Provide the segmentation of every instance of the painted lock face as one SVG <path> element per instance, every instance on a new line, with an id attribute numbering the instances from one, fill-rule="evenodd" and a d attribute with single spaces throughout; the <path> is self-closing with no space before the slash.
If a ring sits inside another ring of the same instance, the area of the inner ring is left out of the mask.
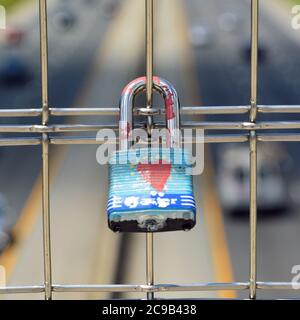
<path id="1" fill-rule="evenodd" d="M 135 94 L 146 89 L 145 78 L 138 78 L 125 87 L 122 94 L 120 105 L 120 150 L 111 155 L 109 167 L 109 196 L 107 208 L 109 226 L 113 231 L 124 232 L 156 232 L 182 230 L 190 230 L 195 224 L 196 209 L 194 197 L 192 176 L 187 172 L 191 164 L 188 152 L 182 149 L 179 131 L 179 101 L 176 91 L 170 83 L 160 78 L 154 77 L 154 88 L 165 98 L 167 133 L 168 131 L 167 147 L 161 148 L 157 147 L 132 149 L 128 140 L 129 133 L 133 129 L 132 122 L 133 101 Z"/>

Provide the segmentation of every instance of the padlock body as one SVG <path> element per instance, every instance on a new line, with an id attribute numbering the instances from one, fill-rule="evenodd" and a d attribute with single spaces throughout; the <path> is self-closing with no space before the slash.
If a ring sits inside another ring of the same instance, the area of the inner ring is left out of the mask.
<path id="1" fill-rule="evenodd" d="M 190 173 L 191 165 L 189 153 L 180 148 L 149 148 L 144 149 L 134 149 L 117 151 L 110 157 L 109 172 L 109 179 L 110 183 L 107 209 L 109 226 L 113 231 L 124 232 L 156 232 L 182 230 L 189 230 L 195 225 L 196 219 L 196 208 L 193 190 L 193 185 L 192 176 Z"/>

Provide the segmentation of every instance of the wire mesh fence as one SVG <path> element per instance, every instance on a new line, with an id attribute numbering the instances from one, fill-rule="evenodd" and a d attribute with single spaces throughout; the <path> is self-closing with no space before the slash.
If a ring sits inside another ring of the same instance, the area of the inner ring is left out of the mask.
<path id="1" fill-rule="evenodd" d="M 204 129 L 206 133 L 204 139 L 205 143 L 249 143 L 250 173 L 249 180 L 250 190 L 249 216 L 250 230 L 250 247 L 249 251 L 250 265 L 249 278 L 243 282 L 221 283 L 163 284 L 155 284 L 153 256 L 153 233 L 146 233 L 146 283 L 138 285 L 130 284 L 113 284 L 109 285 L 99 284 L 90 285 L 80 284 L 69 285 L 52 283 L 52 262 L 51 255 L 49 171 L 50 145 L 57 145 L 102 144 L 95 136 L 86 136 L 88 132 L 92 133 L 104 128 L 118 129 L 118 123 L 90 125 L 82 123 L 68 124 L 55 124 L 55 117 L 87 116 L 91 115 L 104 116 L 119 116 L 119 108 L 115 107 L 83 108 L 60 108 L 50 107 L 48 96 L 48 46 L 47 23 L 47 0 L 39 0 L 40 50 L 42 99 L 40 108 L 8 109 L 0 109 L 0 117 L 23 117 L 41 119 L 40 124 L 13 125 L 0 125 L 0 133 L 13 133 L 18 137 L 0 138 L 0 146 L 30 146 L 37 145 L 41 146 L 42 164 L 42 187 L 43 243 L 44 271 L 44 283 L 30 286 L 10 286 L 0 287 L 0 294 L 19 293 L 45 293 L 45 299 L 50 300 L 53 292 L 144 292 L 148 299 L 153 299 L 155 292 L 241 290 L 248 290 L 250 299 L 255 299 L 257 290 L 292 290 L 295 284 L 291 282 L 257 282 L 257 142 L 273 142 L 277 141 L 292 142 L 300 142 L 300 133 L 287 133 L 286 129 L 300 129 L 300 121 L 258 121 L 259 114 L 264 113 L 275 114 L 300 113 L 300 105 L 257 105 L 258 79 L 258 49 L 259 27 L 259 0 L 251 0 L 251 94 L 249 105 L 239 106 L 183 106 L 180 111 L 182 115 L 228 115 L 243 114 L 248 115 L 248 121 L 241 122 L 219 121 L 190 121 L 181 123 L 181 128 L 197 128 Z M 145 0 L 146 56 L 146 96 L 147 108 L 152 108 L 153 82 L 153 37 L 154 11 L 153 0 Z M 147 116 L 147 125 L 151 127 L 153 117 Z M 209 132 L 222 130 L 219 134 Z M 85 135 L 80 136 L 84 131 Z"/>

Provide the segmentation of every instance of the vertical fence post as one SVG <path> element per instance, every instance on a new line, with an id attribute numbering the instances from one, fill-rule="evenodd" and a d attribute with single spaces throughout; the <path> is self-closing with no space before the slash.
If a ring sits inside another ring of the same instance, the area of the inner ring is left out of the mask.
<path id="1" fill-rule="evenodd" d="M 43 133 L 42 136 L 42 203 L 43 229 L 43 243 L 44 265 L 44 274 L 45 296 L 46 300 L 52 300 L 52 281 L 51 258 L 51 249 L 50 226 L 49 180 L 49 138 L 47 133 Z M 47 126 L 49 118 L 48 86 L 48 45 L 47 22 L 47 0 L 39 0 L 40 37 L 40 52 L 41 70 L 42 92 L 42 124 Z"/>
<path id="2" fill-rule="evenodd" d="M 251 300 L 256 298 L 257 267 L 257 138 L 256 133 L 254 130 L 250 132 L 250 207 L 250 290 L 249 294 Z M 251 122 L 255 123 L 257 115 L 257 103 L 258 81 L 258 38 L 259 34 L 258 30 L 259 24 L 259 0 L 251 0 L 251 97 L 250 120 Z"/>
<path id="3" fill-rule="evenodd" d="M 146 98 L 147 108 L 152 108 L 153 96 L 153 0 L 145 0 L 145 7 L 146 37 Z M 147 285 L 154 285 L 154 257 L 153 246 L 154 238 L 152 232 L 146 232 L 146 271 Z M 147 121 L 147 127 L 148 135 L 152 134 L 151 133 L 153 119 L 152 116 L 148 116 Z M 147 299 L 154 299 L 154 292 L 147 292 Z"/>

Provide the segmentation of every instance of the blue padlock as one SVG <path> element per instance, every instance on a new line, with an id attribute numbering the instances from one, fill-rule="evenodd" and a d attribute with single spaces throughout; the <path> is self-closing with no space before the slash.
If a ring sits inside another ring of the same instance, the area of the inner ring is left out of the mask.
<path id="1" fill-rule="evenodd" d="M 120 122 L 119 129 L 120 149 L 111 155 L 109 165 L 109 195 L 107 209 L 109 227 L 116 232 L 156 232 L 182 230 L 190 230 L 196 224 L 196 208 L 193 190 L 192 176 L 188 170 L 191 166 L 189 153 L 181 147 L 181 139 L 179 127 L 179 101 L 177 93 L 173 86 L 167 81 L 157 77 L 153 78 L 154 89 L 163 95 L 165 103 L 166 124 L 168 133 L 167 140 L 167 147 L 154 147 L 134 149 L 130 148 L 128 137 L 133 127 L 133 102 L 135 95 L 146 89 L 146 79 L 142 77 L 135 80 L 126 86 L 122 93 L 120 105 Z"/>

